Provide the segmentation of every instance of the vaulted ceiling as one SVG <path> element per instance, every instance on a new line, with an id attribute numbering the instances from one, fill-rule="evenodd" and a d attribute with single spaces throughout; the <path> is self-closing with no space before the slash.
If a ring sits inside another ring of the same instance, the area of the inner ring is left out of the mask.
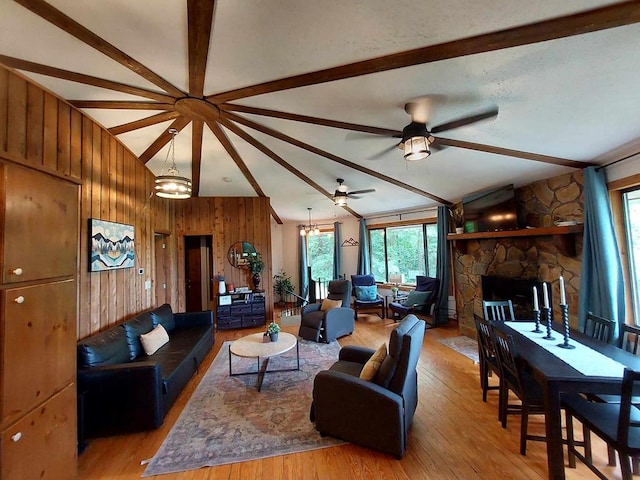
<path id="1" fill-rule="evenodd" d="M 474 0 L 322 0 L 308 3 L 295 0 L 93 0 L 0 0 L 0 63 L 20 71 L 56 93 L 104 125 L 159 175 L 165 167 L 171 127 L 178 129 L 174 156 L 181 173 L 192 178 L 198 196 L 269 196 L 275 221 L 305 221 L 311 206 L 314 218 L 373 215 L 393 211 L 409 211 L 456 201 L 468 193 L 509 183 L 523 184 L 612 160 L 640 142 L 640 24 L 640 3 L 587 0 Z M 394 146 L 411 119 L 403 106 L 415 101 L 435 137 L 431 157 L 408 163 Z M 337 178 L 343 178 L 351 190 L 376 189 L 340 208 L 331 201 Z M 489 111 L 500 112 L 480 121 L 456 121 Z"/>

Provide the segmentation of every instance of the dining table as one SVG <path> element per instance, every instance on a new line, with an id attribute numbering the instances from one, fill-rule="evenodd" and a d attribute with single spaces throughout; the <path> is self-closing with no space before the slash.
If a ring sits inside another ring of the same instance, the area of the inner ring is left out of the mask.
<path id="1" fill-rule="evenodd" d="M 546 434 L 546 442 L 549 479 L 560 480 L 565 478 L 565 467 L 563 445 L 561 412 L 562 404 L 561 398 L 563 393 L 581 393 L 620 394 L 623 374 L 625 368 L 640 370 L 640 357 L 617 347 L 592 338 L 580 332 L 570 330 L 568 343 L 578 348 L 570 349 L 559 347 L 563 343 L 562 325 L 554 325 L 552 329 L 553 340 L 544 339 L 548 331 L 542 326 L 542 333 L 534 333 L 535 324 L 530 321 L 495 322 L 494 328 L 510 334 L 514 340 L 517 356 L 522 362 L 522 366 L 543 388 Z"/>

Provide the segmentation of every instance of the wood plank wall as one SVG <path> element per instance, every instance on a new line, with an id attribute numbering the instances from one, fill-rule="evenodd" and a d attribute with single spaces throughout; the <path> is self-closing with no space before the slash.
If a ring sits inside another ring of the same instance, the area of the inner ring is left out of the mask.
<path id="1" fill-rule="evenodd" d="M 151 197 L 154 176 L 139 159 L 101 126 L 65 102 L 17 73 L 0 66 L 0 161 L 14 162 L 67 178 L 81 184 L 81 212 L 79 266 L 79 313 L 77 333 L 79 339 L 108 327 L 155 305 L 154 288 L 145 290 L 145 280 L 152 279 L 154 273 L 153 236 L 155 231 L 173 233 L 174 207 L 172 201 Z M 93 218 L 135 225 L 136 267 L 105 272 L 88 273 L 88 221 Z M 177 286 L 174 260 L 170 282 L 173 309 L 177 307 Z M 172 241 L 171 259 L 175 259 L 176 242 Z M 144 275 L 137 274 L 139 267 L 144 269 Z"/>
<path id="2" fill-rule="evenodd" d="M 207 197 L 203 198 L 192 198 L 176 206 L 175 227 L 178 244 L 178 272 L 184 272 L 184 235 L 213 235 L 214 275 L 224 275 L 227 283 L 232 283 L 236 286 L 248 286 L 252 289 L 251 275 L 247 269 L 234 268 L 227 259 L 227 252 L 232 244 L 239 241 L 246 241 L 252 243 L 265 262 L 265 268 L 261 275 L 262 279 L 260 286 L 266 294 L 267 320 L 271 319 L 273 313 L 271 239 L 270 216 L 270 202 L 268 198 L 254 197 Z M 179 307 L 184 310 L 184 292 L 180 292 Z M 181 273 L 179 284 L 184 286 L 184 273 Z"/>

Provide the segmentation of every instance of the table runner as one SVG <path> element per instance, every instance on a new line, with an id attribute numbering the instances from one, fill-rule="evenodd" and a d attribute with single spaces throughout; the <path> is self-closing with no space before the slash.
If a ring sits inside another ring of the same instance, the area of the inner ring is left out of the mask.
<path id="1" fill-rule="evenodd" d="M 541 328 L 545 333 L 533 333 L 532 331 L 535 327 L 534 322 L 506 322 L 507 325 L 554 355 L 584 375 L 588 376 L 611 377 L 623 378 L 625 366 L 595 350 L 570 338 L 570 344 L 576 347 L 573 349 L 565 349 L 558 346 L 563 340 L 563 336 L 558 332 L 553 331 L 554 340 L 546 340 L 542 337 L 546 335 L 546 328 L 541 324 Z"/>

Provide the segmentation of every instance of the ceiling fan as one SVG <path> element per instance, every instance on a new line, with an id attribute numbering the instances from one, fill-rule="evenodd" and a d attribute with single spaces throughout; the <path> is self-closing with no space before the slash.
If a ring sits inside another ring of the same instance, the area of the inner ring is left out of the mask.
<path id="1" fill-rule="evenodd" d="M 347 201 L 349 198 L 356 199 L 360 199 L 359 194 L 370 193 L 375 192 L 374 188 L 353 191 L 351 192 L 348 191 L 348 186 L 344 184 L 344 179 L 340 178 L 337 178 L 338 185 L 334 193 L 333 199 L 336 206 L 347 206 Z"/>
<path id="2" fill-rule="evenodd" d="M 432 135 L 475 123 L 484 120 L 496 117 L 499 111 L 497 105 L 484 111 L 463 117 L 429 128 L 427 124 L 430 108 L 429 96 L 426 96 L 419 100 L 408 102 L 404 107 L 405 112 L 411 116 L 411 122 L 403 128 L 401 142 L 386 149 L 370 158 L 375 159 L 380 157 L 397 147 L 404 150 L 404 158 L 408 161 L 414 161 L 426 158 L 431 154 L 431 149 L 440 149 L 445 147 L 438 145 L 438 138 Z"/>

